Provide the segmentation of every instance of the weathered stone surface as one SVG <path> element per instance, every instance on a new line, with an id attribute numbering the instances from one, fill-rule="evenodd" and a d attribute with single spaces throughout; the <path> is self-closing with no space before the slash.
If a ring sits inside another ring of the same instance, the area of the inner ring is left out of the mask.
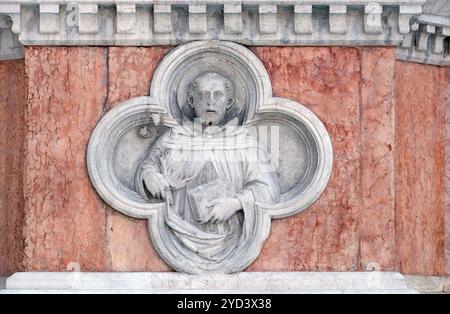
<path id="1" fill-rule="evenodd" d="M 444 100 L 443 89 L 445 81 L 445 70 L 437 67 L 406 63 L 401 61 L 396 64 L 396 111 L 395 164 L 396 172 L 395 181 L 396 227 L 396 267 L 403 273 L 428 275 L 443 273 L 444 235 L 444 213 L 443 209 L 444 177 Z"/>
<path id="2" fill-rule="evenodd" d="M 333 174 L 325 193 L 310 209 L 293 217 L 273 222 L 271 234 L 260 257 L 248 270 L 255 271 L 334 270 L 359 270 L 380 265 L 383 270 L 393 269 L 395 253 L 395 269 L 407 274 L 429 274 L 450 273 L 450 218 L 448 185 L 446 207 L 446 239 L 444 244 L 444 104 L 449 107 L 449 72 L 435 67 L 398 62 L 394 69 L 392 48 L 268 48 L 253 48 L 267 68 L 273 84 L 274 94 L 301 102 L 317 114 L 325 124 L 332 138 L 335 157 Z M 147 224 L 118 214 L 104 204 L 95 193 L 86 174 L 85 149 L 92 129 L 106 110 L 128 98 L 147 94 L 154 69 L 168 48 L 109 48 L 109 62 L 106 48 L 27 48 L 26 67 L 29 80 L 28 120 L 25 171 L 26 244 L 24 262 L 26 270 L 64 270 L 69 262 L 78 262 L 84 271 L 166 271 L 170 269 L 159 259 L 148 238 Z M 17 254 L 11 265 L 21 264 Z M 394 158 L 395 175 L 391 172 Z M 17 235 L 21 228 L 15 225 Z M 393 124 L 396 133 L 393 141 Z"/>
<path id="3" fill-rule="evenodd" d="M 335 160 L 333 174 L 325 192 L 311 208 L 293 217 L 273 222 L 271 234 L 260 256 L 249 269 L 253 271 L 333 270 L 340 271 L 358 270 L 358 211 L 360 204 L 360 164 L 359 160 L 360 132 L 360 93 L 359 88 L 360 68 L 359 51 L 353 48 L 255 48 L 254 50 L 264 63 L 270 75 L 275 95 L 289 98 L 302 103 L 318 115 L 325 125 L 332 139 Z"/>
<path id="4" fill-rule="evenodd" d="M 84 48 L 28 48 L 27 53 L 27 73 L 30 78 L 29 91 L 29 126 L 27 150 L 31 152 L 27 157 L 25 168 L 27 175 L 26 188 L 27 202 L 26 249 L 25 264 L 28 270 L 64 270 L 70 262 L 78 263 L 82 270 L 112 271 L 139 270 L 168 271 L 150 244 L 146 222 L 135 220 L 116 213 L 101 201 L 92 187 L 88 178 L 85 162 L 87 143 L 93 128 L 103 113 L 121 100 L 134 96 L 148 94 L 150 78 L 162 54 L 163 48 L 152 49 L 124 48 L 120 51 L 112 48 L 108 59 L 108 49 Z"/>
<path id="5" fill-rule="evenodd" d="M 77 269 L 77 263 L 83 271 L 104 271 L 110 269 L 106 236 L 106 206 L 99 198 L 91 186 L 87 174 L 85 159 L 88 140 L 94 126 L 103 113 L 107 87 L 107 49 L 101 48 L 26 48 L 26 68 L 28 79 L 28 96 L 25 169 L 25 250 L 24 263 L 26 271 L 47 270 L 64 270 L 69 266 Z"/>
<path id="6" fill-rule="evenodd" d="M 147 273 L 143 272 L 121 273 L 93 273 L 85 272 L 81 273 L 41 272 L 26 273 L 16 273 L 7 279 L 6 290 L 0 290 L 0 293 L 40 293 L 44 291 L 51 293 L 153 293 L 162 294 L 166 293 L 187 294 L 195 293 L 208 294 L 240 294 L 321 293 L 418 293 L 413 289 L 408 289 L 405 277 L 399 273 L 389 272 L 252 272 L 244 272 L 230 275 L 218 274 L 193 276 L 181 273 L 155 272 Z"/>
<path id="7" fill-rule="evenodd" d="M 361 194 L 360 217 L 360 261 L 362 270 L 377 269 L 390 270 L 394 269 L 395 244 L 394 179 L 394 117 L 395 101 L 394 97 L 395 61 L 395 49 L 375 48 L 373 49 L 361 49 Z"/>
<path id="8" fill-rule="evenodd" d="M 445 235 L 444 239 L 445 243 L 444 251 L 445 249 L 444 261 L 445 265 L 444 266 L 446 274 L 450 274 L 450 67 L 445 70 L 446 75 L 445 84 L 446 82 L 444 103 L 445 108 L 445 161 L 444 194 L 444 211 L 445 209 L 444 218 L 445 219 L 444 226 Z"/>
<path id="9" fill-rule="evenodd" d="M 170 271 L 170 269 L 161 259 L 155 250 L 149 236 L 148 226 L 148 222 L 144 220 L 140 220 L 131 218 L 119 213 L 108 207 L 106 214 L 107 218 L 107 245 L 110 257 L 111 271 Z"/>
<path id="10" fill-rule="evenodd" d="M 22 256 L 24 243 L 22 238 L 23 216 L 24 215 L 23 208 L 24 204 L 23 197 L 23 158 L 25 121 L 24 116 L 25 112 L 26 90 L 25 69 L 23 60 L 16 61 L 0 61 L 0 275 L 5 275 L 22 269 Z"/>
<path id="11" fill-rule="evenodd" d="M 327 188 L 322 196 L 312 207 L 297 215 L 286 219 L 273 221 L 271 233 L 259 257 L 249 269 L 251 271 L 346 271 L 359 269 L 357 255 L 358 251 L 357 222 L 359 186 L 357 184 L 359 176 L 359 162 L 352 160 L 336 160 L 334 166 L 332 177 Z M 344 182 L 355 182 L 352 184 L 344 184 Z"/>
<path id="12" fill-rule="evenodd" d="M 262 61 L 269 73 L 273 87 L 274 95 L 292 99 L 305 105 L 320 117 L 333 139 L 333 146 L 335 159 L 359 159 L 359 129 L 360 93 L 359 89 L 360 73 L 360 58 L 358 48 L 340 48 L 282 47 L 261 47 L 252 49 Z"/>
<path id="13" fill-rule="evenodd" d="M 419 14 L 424 0 L 370 0 L 306 1 L 238 1 L 220 0 L 196 1 L 184 7 L 179 5 L 188 1 L 121 1 L 117 4 L 113 1 L 70 1 L 71 8 L 80 5 L 78 18 L 73 11 L 69 14 L 49 4 L 38 10 L 36 0 L 21 0 L 22 5 L 15 4 L 12 11 L 10 5 L 0 6 L 0 12 L 10 15 L 15 19 L 14 31 L 20 34 L 21 42 L 26 45 L 61 45 L 66 46 L 81 45 L 96 46 L 100 45 L 139 46 L 169 45 L 175 43 L 185 43 L 197 40 L 227 40 L 249 45 L 267 45 L 352 46 L 390 46 L 400 44 L 405 32 L 405 25 L 399 30 L 398 25 L 404 22 L 411 14 L 406 15 L 402 12 L 405 6 L 416 8 L 415 13 Z M 75 22 L 57 24 L 59 20 L 75 18 Z M 298 15 L 305 15 L 305 25 L 300 24 Z M 72 32 L 72 26 L 78 26 L 79 32 Z M 232 9 L 223 5 L 240 5 Z M 294 4 L 311 6 L 294 8 Z M 147 5 L 141 3 L 156 4 L 155 8 Z M 381 11 L 383 11 L 383 25 L 381 19 Z M 314 5 L 314 15 L 310 8 Z M 230 23 L 230 15 L 234 16 Z"/>
<path id="14" fill-rule="evenodd" d="M 108 109 L 122 101 L 128 100 L 133 97 L 149 95 L 151 79 L 156 68 L 159 62 L 170 49 L 170 47 L 153 47 L 149 48 L 125 47 L 109 47 L 109 72 L 108 99 L 107 103 Z"/>
<path id="15" fill-rule="evenodd" d="M 450 293 L 450 277 L 446 276 L 406 276 L 406 282 L 409 288 L 415 289 L 421 293 L 425 293 L 429 294 L 431 293 L 435 294 L 440 293 L 446 293 L 446 294 Z"/>

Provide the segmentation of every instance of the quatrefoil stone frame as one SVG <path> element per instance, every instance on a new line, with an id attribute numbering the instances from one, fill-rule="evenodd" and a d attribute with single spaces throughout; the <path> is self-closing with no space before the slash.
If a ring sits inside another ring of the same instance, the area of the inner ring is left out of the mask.
<path id="1" fill-rule="evenodd" d="M 194 264 L 185 263 L 169 252 L 167 241 L 159 231 L 165 225 L 159 214 L 166 206 L 164 202 L 147 202 L 134 190 L 130 179 L 134 174 L 133 167 L 143 156 L 151 144 L 151 140 L 142 136 L 142 128 L 169 128 L 177 125 L 179 120 L 177 107 L 182 103 L 186 88 L 188 82 L 205 71 L 216 71 L 231 79 L 235 85 L 237 102 L 248 107 L 244 125 L 249 126 L 279 126 L 280 144 L 285 149 L 279 155 L 281 167 L 279 174 L 282 182 L 285 176 L 290 175 L 300 168 L 303 172 L 296 178 L 291 178 L 282 184 L 283 192 L 280 203 L 272 206 L 260 205 L 266 219 L 260 231 L 262 238 L 270 232 L 270 220 L 287 217 L 303 211 L 319 198 L 326 187 L 332 171 L 333 155 L 331 141 L 326 129 L 317 116 L 303 105 L 285 98 L 273 97 L 271 83 L 265 67 L 253 52 L 239 44 L 223 41 L 198 41 L 181 45 L 169 52 L 159 64 L 153 76 L 149 96 L 132 98 L 114 107 L 100 120 L 92 134 L 87 151 L 87 162 L 90 178 L 96 190 L 105 202 L 118 211 L 130 217 L 149 220 L 149 230 L 154 246 L 162 258 L 175 270 L 190 273 L 200 273 Z M 240 261 L 230 261 L 222 272 L 229 273 L 240 271 L 251 264 L 259 255 L 264 241 L 260 241 L 249 247 L 247 255 Z"/>

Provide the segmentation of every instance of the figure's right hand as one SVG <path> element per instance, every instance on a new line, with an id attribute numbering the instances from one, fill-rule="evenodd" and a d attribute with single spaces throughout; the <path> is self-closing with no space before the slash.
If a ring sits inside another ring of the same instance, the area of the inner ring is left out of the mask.
<path id="1" fill-rule="evenodd" d="M 161 174 L 157 173 L 149 173 L 143 177 L 146 188 L 154 198 L 160 198 L 168 201 L 172 206 L 173 202 L 172 194 L 170 189 L 169 184 L 165 177 Z"/>

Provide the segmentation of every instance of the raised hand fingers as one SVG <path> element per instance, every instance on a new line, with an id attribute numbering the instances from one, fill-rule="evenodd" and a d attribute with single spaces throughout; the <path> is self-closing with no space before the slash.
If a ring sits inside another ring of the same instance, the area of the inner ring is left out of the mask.
<path id="1" fill-rule="evenodd" d="M 147 185 L 147 188 L 150 193 L 153 197 L 157 197 L 157 191 L 154 186 L 150 185 Z"/>
<path id="2" fill-rule="evenodd" d="M 217 206 L 217 199 L 213 199 L 215 200 L 210 201 L 205 204 L 207 208 L 214 207 L 216 204 Z"/>
<path id="3" fill-rule="evenodd" d="M 218 215 L 212 215 L 210 221 L 211 223 L 215 223 L 220 219 L 216 216 Z"/>
<path id="4" fill-rule="evenodd" d="M 221 216 L 223 216 L 219 210 L 217 206 L 213 205 L 214 206 L 212 210 L 211 211 L 209 222 L 214 223 L 220 222 L 224 220 L 224 217 Z"/>
<path id="5" fill-rule="evenodd" d="M 165 199 L 170 203 L 168 204 L 173 205 L 173 198 L 171 190 L 168 188 L 167 188 L 164 190 L 165 194 Z"/>
<path id="6" fill-rule="evenodd" d="M 158 197 L 158 190 L 153 181 L 147 178 L 145 179 L 144 180 L 146 188 L 150 193 L 153 197 Z"/>

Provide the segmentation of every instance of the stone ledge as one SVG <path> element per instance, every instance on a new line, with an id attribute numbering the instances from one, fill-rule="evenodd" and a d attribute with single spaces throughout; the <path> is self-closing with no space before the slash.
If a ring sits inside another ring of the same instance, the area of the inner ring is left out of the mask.
<path id="1" fill-rule="evenodd" d="M 417 291 L 409 289 L 401 289 L 397 290 L 393 289 L 382 289 L 352 290 L 348 289 L 346 290 L 342 289 L 330 290 L 288 290 L 284 291 L 278 290 L 236 290 L 178 290 L 174 289 L 158 290 L 80 290 L 69 289 L 63 290 L 37 290 L 18 289 L 14 290 L 0 290 L 0 294 L 218 294 L 225 295 L 229 294 L 236 295 L 256 295 L 291 294 L 417 294 Z"/>
<path id="2" fill-rule="evenodd" d="M 21 59 L 24 55 L 22 45 L 144 46 L 167 45 L 176 45 L 191 41 L 216 39 L 236 42 L 246 45 L 297 46 L 398 46 L 397 58 L 402 60 L 444 66 L 450 66 L 449 45 L 450 2 L 443 0 L 302 0 L 243 0 L 239 1 L 211 0 L 197 0 L 194 4 L 187 0 L 124 0 L 117 4 L 110 0 L 5 0 L 0 5 L 0 20 L 7 18 L 11 21 L 8 29 L 0 25 L 0 60 Z"/>
<path id="3" fill-rule="evenodd" d="M 450 276 L 405 276 L 407 284 L 409 288 L 418 290 L 421 293 L 443 293 L 450 294 Z"/>
<path id="4" fill-rule="evenodd" d="M 398 273 L 390 272 L 359 272 L 355 273 L 337 272 L 278 272 L 247 272 L 231 275 L 190 275 L 179 273 L 78 273 L 36 273 L 30 272 L 28 273 L 16 273 L 7 279 L 6 289 L 1 293 L 25 293 L 34 292 L 80 293 L 85 292 L 96 293 L 234 293 L 267 294 L 286 293 L 417 293 L 417 291 L 408 287 L 404 276 Z"/>
<path id="5" fill-rule="evenodd" d="M 196 40 L 218 39 L 232 41 L 248 45 L 311 45 L 390 46 L 400 44 L 404 34 L 409 31 L 409 20 L 412 16 L 420 14 L 425 0 L 385 0 L 381 1 L 361 0 L 317 0 L 313 1 L 277 0 L 246 0 L 238 1 L 212 0 L 195 1 L 195 5 L 188 1 L 176 0 L 125 0 L 118 4 L 104 0 L 49 1 L 39 0 L 7 0 L 4 4 L 0 4 L 0 14 L 9 15 L 13 21 L 12 31 L 18 35 L 22 45 L 133 45 L 145 46 L 178 44 Z"/>

